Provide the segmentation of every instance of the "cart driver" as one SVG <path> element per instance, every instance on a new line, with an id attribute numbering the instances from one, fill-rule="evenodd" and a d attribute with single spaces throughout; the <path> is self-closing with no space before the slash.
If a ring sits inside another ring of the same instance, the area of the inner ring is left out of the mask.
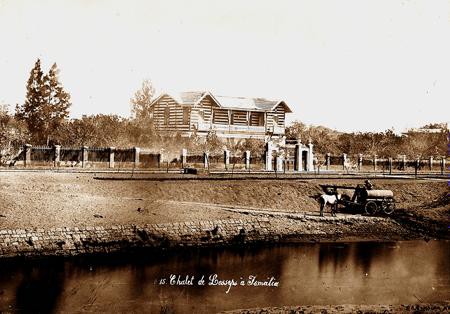
<path id="1" fill-rule="evenodd" d="M 365 180 L 365 184 L 364 185 L 367 190 L 371 190 L 373 189 L 373 185 L 370 180 Z"/>

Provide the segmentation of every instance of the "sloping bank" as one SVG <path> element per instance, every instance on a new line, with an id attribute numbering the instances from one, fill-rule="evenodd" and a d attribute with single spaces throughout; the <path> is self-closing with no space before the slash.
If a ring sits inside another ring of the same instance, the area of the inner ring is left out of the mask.
<path id="1" fill-rule="evenodd" d="M 246 245 L 262 243 L 284 243 L 289 242 L 373 240 L 387 241 L 417 238 L 416 234 L 412 233 L 393 220 L 379 217 L 350 216 L 340 217 L 298 217 L 294 218 L 278 217 L 268 217 L 259 215 L 241 219 L 236 219 L 144 225 L 120 225 L 72 228 L 32 229 L 0 230 L 0 258 L 24 256 L 30 257 L 49 256 L 70 256 L 84 254 L 102 254 L 112 252 L 120 252 L 146 248 L 168 248 Z"/>

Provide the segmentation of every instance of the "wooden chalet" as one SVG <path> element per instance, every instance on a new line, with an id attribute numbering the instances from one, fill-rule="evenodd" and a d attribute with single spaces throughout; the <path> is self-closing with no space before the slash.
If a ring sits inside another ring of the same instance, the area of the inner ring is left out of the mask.
<path id="1" fill-rule="evenodd" d="M 158 130 L 165 131 L 179 132 L 185 136 L 190 136 L 195 132 L 200 136 L 206 136 L 210 131 L 214 131 L 218 137 L 242 139 L 246 138 L 267 139 L 267 137 L 283 137 L 285 133 L 285 114 L 293 112 L 284 101 L 277 101 L 258 98 L 231 97 L 214 95 L 209 92 L 184 92 L 179 94 L 171 94 L 163 93 L 152 102 L 152 113 L 155 124 Z"/>

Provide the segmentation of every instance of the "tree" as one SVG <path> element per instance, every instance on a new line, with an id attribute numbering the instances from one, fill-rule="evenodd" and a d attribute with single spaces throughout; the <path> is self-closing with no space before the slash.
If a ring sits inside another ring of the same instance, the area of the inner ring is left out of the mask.
<path id="1" fill-rule="evenodd" d="M 131 110 L 133 118 L 141 122 L 150 122 L 153 118 L 151 112 L 151 103 L 155 94 L 155 90 L 151 81 L 149 80 L 144 80 L 140 89 L 136 91 L 134 97 L 130 101 L 132 106 Z"/>
<path id="2" fill-rule="evenodd" d="M 41 127 L 42 123 L 40 115 L 40 109 L 44 106 L 45 102 L 44 97 L 45 91 L 44 93 L 43 73 L 41 67 L 40 59 L 38 59 L 35 64 L 34 68 L 30 71 L 30 76 L 27 83 L 27 93 L 25 102 L 22 106 L 16 105 L 16 117 L 18 120 L 25 121 L 29 130 L 33 136 L 34 136 L 42 132 Z"/>
<path id="3" fill-rule="evenodd" d="M 45 143 L 49 145 L 51 133 L 58 129 L 69 114 L 70 100 L 70 95 L 63 88 L 58 79 L 59 71 L 55 62 L 47 75 L 44 75 L 41 69 L 40 59 L 38 59 L 30 73 L 30 76 L 27 83 L 27 93 L 25 102 L 22 106 L 16 105 L 16 119 L 26 122 L 28 129 L 31 134 L 31 138 L 34 144 Z"/>
<path id="4" fill-rule="evenodd" d="M 294 121 L 290 126 L 286 128 L 286 138 L 294 140 L 295 139 L 301 139 L 307 131 L 307 126 L 303 123 L 299 121 Z"/>
<path id="5" fill-rule="evenodd" d="M 128 129 L 130 132 L 130 138 L 135 145 L 146 146 L 151 146 L 159 141 L 159 135 L 156 131 L 153 118 L 151 106 L 155 92 L 152 82 L 149 80 L 144 80 L 140 89 L 135 92 L 134 97 L 130 99 L 131 105 L 132 118 L 128 125 Z"/>
<path id="6" fill-rule="evenodd" d="M 12 118 L 9 114 L 7 108 L 7 106 L 5 105 L 0 104 L 0 155 L 2 155 L 2 151 L 6 151 L 11 145 L 11 137 L 10 122 Z"/>
<path id="7" fill-rule="evenodd" d="M 217 154 L 222 152 L 224 147 L 224 143 L 220 140 L 215 131 L 209 131 L 206 137 L 204 151 L 208 151 L 212 154 Z"/>
<path id="8" fill-rule="evenodd" d="M 42 112 L 45 118 L 44 123 L 44 130 L 46 137 L 47 146 L 48 145 L 50 136 L 53 130 L 58 130 L 64 121 L 69 115 L 69 109 L 71 105 L 70 100 L 70 94 L 65 91 L 58 79 L 59 70 L 55 62 L 50 69 L 48 75 L 44 76 L 45 92 L 45 99 L 46 101 Z"/>
<path id="9" fill-rule="evenodd" d="M 310 125 L 308 126 L 301 122 L 295 120 L 291 126 L 287 127 L 286 131 L 286 135 L 287 139 L 300 139 L 304 144 L 309 142 L 310 139 L 314 145 L 314 150 L 319 153 L 324 154 L 328 152 L 333 153 L 337 152 L 337 139 L 340 133 L 336 131 L 323 126 L 316 126 Z"/>
<path id="10" fill-rule="evenodd" d="M 58 142 L 65 146 L 80 146 L 101 147 L 114 146 L 118 147 L 127 146 L 131 144 L 127 136 L 126 125 L 128 121 L 125 119 L 116 115 L 112 115 L 96 114 L 98 115 L 84 116 L 80 119 L 75 119 L 62 125 L 61 128 L 62 132 L 59 132 Z"/>
<path id="11" fill-rule="evenodd" d="M 29 136 L 26 126 L 22 123 L 14 119 L 13 115 L 9 115 L 8 106 L 0 103 L 0 165 L 7 163 L 14 159 L 20 151 L 22 145 L 28 140 Z"/>

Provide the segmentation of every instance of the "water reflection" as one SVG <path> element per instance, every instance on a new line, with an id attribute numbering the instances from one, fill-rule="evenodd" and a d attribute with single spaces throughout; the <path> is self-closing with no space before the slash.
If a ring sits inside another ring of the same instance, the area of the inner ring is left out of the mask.
<path id="1" fill-rule="evenodd" d="M 397 248 L 396 244 L 387 242 L 383 243 L 376 242 L 369 245 L 362 243 L 354 243 L 355 253 L 353 256 L 357 265 L 361 268 L 363 273 L 370 273 L 372 264 L 376 264 L 379 260 L 383 260 L 384 263 L 389 264 L 391 263 L 392 253 L 395 251 L 391 250 Z"/>
<path id="2" fill-rule="evenodd" d="M 344 244 L 324 244 L 319 247 L 319 272 L 322 272 L 328 265 L 332 265 L 334 272 L 340 271 L 344 267 L 348 264 L 348 259 L 350 258 L 351 250 L 351 246 L 347 244 L 343 243 Z"/>
<path id="3" fill-rule="evenodd" d="M 28 262 L 0 263 L 0 311 L 33 312 L 101 312 L 206 313 L 222 310 L 253 307 L 310 304 L 364 304 L 434 302 L 450 299 L 450 274 L 449 263 L 450 241 L 432 242 L 358 243 L 311 244 L 265 248 L 188 251 L 180 253 L 149 252 L 130 256 L 110 256 L 103 258 L 78 258 L 70 260 L 57 259 Z M 280 283 L 280 287 L 262 287 L 236 286 L 227 294 L 225 286 L 181 286 L 159 285 L 160 279 L 167 278 L 172 274 L 194 276 L 196 284 L 203 275 L 207 281 L 209 274 L 217 274 L 220 279 L 246 280 L 249 275 L 256 275 L 260 281 L 274 276 Z"/>

